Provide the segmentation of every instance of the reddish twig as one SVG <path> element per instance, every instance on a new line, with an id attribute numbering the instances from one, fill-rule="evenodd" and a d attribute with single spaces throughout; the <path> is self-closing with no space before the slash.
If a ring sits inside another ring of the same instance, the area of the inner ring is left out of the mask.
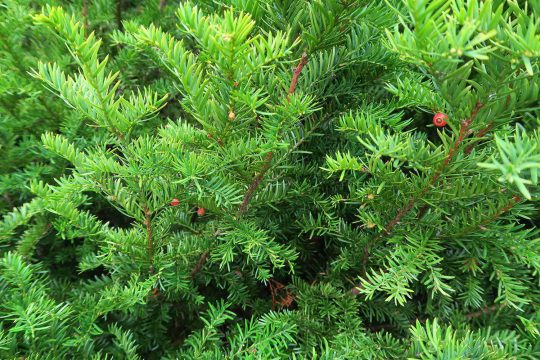
<path id="1" fill-rule="evenodd" d="M 485 136 L 487 132 L 488 132 L 492 129 L 494 125 L 493 123 L 489 123 L 485 128 L 479 131 L 478 132 L 474 137 L 480 139 Z M 417 217 L 417 219 L 421 219 L 427 210 L 428 210 L 429 206 L 430 205 L 426 204 L 419 210 Z M 470 154 L 477 143 L 478 142 L 475 142 L 470 144 L 465 148 L 464 153 L 464 154 L 468 155 Z"/>
<path id="2" fill-rule="evenodd" d="M 510 201 L 500 208 L 496 213 L 489 217 L 484 220 L 479 224 L 467 227 L 463 230 L 457 234 L 451 234 L 452 237 L 460 237 L 479 227 L 483 227 L 488 224 L 498 219 L 502 215 L 510 210 L 514 206 L 522 200 L 518 195 L 513 195 Z M 450 235 L 445 235 L 448 236 Z"/>
<path id="3" fill-rule="evenodd" d="M 276 306 L 278 303 L 281 307 L 288 308 L 290 307 L 295 299 L 295 296 L 286 289 L 285 285 L 273 279 L 270 279 L 268 285 L 269 286 L 272 300 L 272 310 L 275 310 Z M 280 293 L 285 293 L 281 296 Z"/>
<path id="4" fill-rule="evenodd" d="M 270 167 L 271 162 L 273 158 L 273 152 L 269 152 L 266 156 L 263 164 L 261 169 L 258 174 L 253 180 L 250 185 L 238 210 L 237 215 L 239 218 L 247 211 L 249 204 L 256 190 Z M 304 52 L 301 57 L 300 62 L 294 70 L 289 89 L 287 96 L 289 100 L 289 96 L 293 94 L 296 88 L 298 81 L 298 79 L 303 69 L 307 62 L 307 54 Z"/>
<path id="5" fill-rule="evenodd" d="M 494 123 L 492 122 L 491 122 L 483 129 L 479 131 L 478 132 L 474 137 L 475 138 L 480 139 L 485 136 L 487 132 L 488 132 L 494 127 Z M 464 152 L 466 155 L 470 154 L 477 143 L 478 142 L 473 142 L 467 146 Z M 506 106 L 510 105 L 511 98 L 509 94 L 506 99 Z"/>
<path id="6" fill-rule="evenodd" d="M 247 211 L 250 202 L 254 194 L 270 167 L 273 156 L 273 152 L 267 152 L 264 162 L 260 171 L 250 184 L 241 204 L 237 212 L 237 217 L 239 218 Z M 303 68 L 307 62 L 307 54 L 303 52 L 300 62 L 294 70 L 287 98 L 288 99 L 290 95 L 294 93 L 300 75 Z M 194 277 L 202 268 L 208 259 L 209 251 L 207 250 L 202 254 L 197 263 L 191 272 L 191 277 Z"/>
<path id="7" fill-rule="evenodd" d="M 296 88 L 300 74 L 301 74 L 302 70 L 307 63 L 308 58 L 306 52 L 303 52 L 301 59 L 299 63 L 293 72 L 293 76 L 290 85 L 288 93 L 287 98 L 289 98 L 289 96 L 293 94 Z"/>
<path id="8" fill-rule="evenodd" d="M 88 10 L 88 0 L 83 0 L 83 7 L 82 11 L 83 21 L 83 25 L 84 33 L 85 37 L 87 37 L 89 33 L 89 29 Z"/>
<path id="9" fill-rule="evenodd" d="M 160 295 L 158 287 L 157 286 L 152 289 L 152 298 L 154 299 L 158 299 L 159 295 Z"/>
<path id="10" fill-rule="evenodd" d="M 270 290 L 272 301 L 272 310 L 275 310 L 275 305 L 277 304 L 276 297 L 277 294 L 279 290 L 280 290 L 283 288 L 283 284 L 280 283 L 272 279 L 271 278 L 268 284 L 270 289 Z M 275 283 L 275 286 L 272 284 Z"/>
<path id="11" fill-rule="evenodd" d="M 451 236 L 455 238 L 460 237 L 477 228 L 482 227 L 496 220 L 502 215 L 510 210 L 514 206 L 522 200 L 518 195 L 513 195 L 510 201 L 498 210 L 494 215 L 489 217 L 483 221 L 478 225 L 476 225 L 469 227 L 457 234 L 451 234 Z M 369 257 L 369 248 L 367 245 L 364 249 L 363 268 L 363 272 L 362 276 L 364 276 L 366 272 L 367 268 L 367 260 Z M 356 284 L 350 291 L 355 295 L 359 295 L 360 291 L 359 289 L 363 288 L 362 284 Z M 387 272 L 384 269 L 383 272 Z"/>
<path id="12" fill-rule="evenodd" d="M 488 307 L 485 307 L 478 311 L 467 314 L 465 314 L 465 317 L 469 319 L 477 318 L 483 316 L 483 315 L 491 313 L 500 309 L 504 307 L 504 305 L 495 304 Z"/>
<path id="13" fill-rule="evenodd" d="M 190 277 L 192 278 L 200 272 L 208 259 L 208 258 L 210 254 L 210 250 L 205 250 L 200 256 L 197 262 L 194 267 L 190 273 Z M 220 232 L 216 231 L 213 236 L 219 236 Z"/>
<path id="14" fill-rule="evenodd" d="M 494 125 L 493 123 L 489 123 L 485 128 L 479 131 L 478 132 L 474 137 L 480 139 L 485 136 L 487 132 L 488 132 L 492 129 Z M 476 144 L 476 142 L 468 145 L 465 150 L 464 153 L 468 155 L 469 154 L 471 153 Z"/>
<path id="15" fill-rule="evenodd" d="M 429 204 L 425 203 L 420 209 L 417 214 L 416 219 L 419 220 L 423 217 L 429 208 Z"/>
<path id="16" fill-rule="evenodd" d="M 522 200 L 521 197 L 517 196 L 518 195 L 513 195 L 512 197 L 512 201 L 510 201 L 507 205 L 500 209 L 500 210 L 492 221 L 499 217 L 503 214 L 507 212 L 516 204 Z"/>
<path id="17" fill-rule="evenodd" d="M 466 135 L 469 127 L 472 122 L 476 117 L 482 105 L 481 103 L 477 103 L 469 118 L 462 122 L 458 136 L 456 140 L 443 161 L 440 167 L 426 186 L 425 185 L 418 195 L 410 198 L 406 206 L 399 211 L 395 218 L 390 221 L 384 229 L 384 234 L 390 234 L 394 226 L 411 210 L 415 203 L 417 198 L 419 198 L 425 194 L 438 180 L 456 154 Z"/>
<path id="18" fill-rule="evenodd" d="M 437 172 L 431 182 L 430 187 L 436 182 L 448 165 L 455 155 L 460 146 L 468 132 L 469 127 L 474 120 L 478 114 L 479 110 L 483 107 L 483 104 L 478 101 L 469 118 L 462 122 L 459 133 L 458 137 L 450 150 L 447 156 L 443 162 L 441 169 Z M 428 190 L 425 188 L 424 193 Z"/>
<path id="19" fill-rule="evenodd" d="M 418 198 L 420 198 L 432 188 L 446 169 L 455 156 L 468 132 L 469 127 L 476 117 L 483 104 L 477 102 L 468 119 L 464 120 L 461 124 L 458 136 L 456 140 L 443 161 L 439 169 L 435 173 L 429 182 L 422 189 L 417 195 L 412 196 L 404 207 L 400 209 L 394 218 L 388 222 L 381 233 L 376 237 L 372 243 L 367 245 L 364 249 L 363 266 L 363 275 L 366 271 L 371 247 L 377 243 L 385 236 L 390 234 L 395 226 L 407 215 L 414 206 Z"/>
<path id="20" fill-rule="evenodd" d="M 263 178 L 266 173 L 270 167 L 271 161 L 273 157 L 273 153 L 269 152 L 266 156 L 262 167 L 259 173 L 253 180 L 250 185 L 238 210 L 237 216 L 240 217 L 247 211 L 250 201 Z"/>
<path id="21" fill-rule="evenodd" d="M 459 132 L 458 137 L 450 149 L 441 166 L 433 176 L 429 182 L 420 192 L 417 196 L 412 196 L 406 206 L 399 211 L 395 218 L 390 221 L 384 229 L 384 234 L 390 234 L 393 228 L 413 207 L 417 199 L 421 197 L 435 185 L 438 180 L 456 154 L 468 131 L 469 126 L 476 117 L 482 105 L 481 103 L 477 103 L 469 118 L 462 122 Z"/>
<path id="22" fill-rule="evenodd" d="M 201 254 L 201 255 L 195 266 L 192 270 L 190 274 L 190 275 L 192 278 L 198 273 L 199 273 L 202 268 L 206 262 L 209 255 L 209 251 L 206 251 Z"/>

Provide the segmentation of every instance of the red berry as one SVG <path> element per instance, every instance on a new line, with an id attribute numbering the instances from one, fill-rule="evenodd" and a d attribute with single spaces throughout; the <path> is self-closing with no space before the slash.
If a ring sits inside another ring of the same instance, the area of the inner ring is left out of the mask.
<path id="1" fill-rule="evenodd" d="M 179 199 L 175 198 L 170 202 L 170 206 L 178 206 L 180 203 Z"/>
<path id="2" fill-rule="evenodd" d="M 204 216 L 206 211 L 205 208 L 201 207 L 197 209 L 197 215 L 200 216 Z"/>
<path id="3" fill-rule="evenodd" d="M 446 114 L 439 112 L 435 114 L 433 118 L 433 124 L 438 127 L 443 127 L 447 124 L 446 120 L 448 120 L 448 116 Z"/>

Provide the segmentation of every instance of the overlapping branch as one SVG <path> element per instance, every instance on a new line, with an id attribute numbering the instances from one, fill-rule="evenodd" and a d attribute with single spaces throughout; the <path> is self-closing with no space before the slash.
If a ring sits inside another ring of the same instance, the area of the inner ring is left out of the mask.
<path id="1" fill-rule="evenodd" d="M 242 217 L 248 209 L 251 200 L 267 172 L 270 168 L 274 153 L 270 151 L 266 155 L 262 166 L 258 174 L 254 177 L 247 190 L 237 212 L 237 218 Z M 295 91 L 299 77 L 304 67 L 307 63 L 307 55 L 304 51 L 302 55 L 299 63 L 294 70 L 287 96 L 287 100 Z M 191 277 L 194 277 L 203 267 L 209 255 L 209 251 L 204 251 L 191 272 Z"/>
<path id="2" fill-rule="evenodd" d="M 391 233 L 394 228 L 412 209 L 417 201 L 431 189 L 437 182 L 442 174 L 446 169 L 455 156 L 467 134 L 471 124 L 477 116 L 480 109 L 482 108 L 483 104 L 479 102 L 477 102 L 468 119 L 464 120 L 461 124 L 458 136 L 453 145 L 449 150 L 439 169 L 438 169 L 430 180 L 422 189 L 418 194 L 411 196 L 406 205 L 398 211 L 394 218 L 387 223 L 387 224 L 371 244 L 366 245 L 364 250 L 363 265 L 363 272 L 365 273 L 371 247 L 377 243 L 383 238 Z"/>

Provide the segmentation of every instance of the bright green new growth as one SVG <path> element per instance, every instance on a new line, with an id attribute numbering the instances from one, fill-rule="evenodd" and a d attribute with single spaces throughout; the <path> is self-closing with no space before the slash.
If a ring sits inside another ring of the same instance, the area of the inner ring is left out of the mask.
<path id="1" fill-rule="evenodd" d="M 46 1 L 2 1 L 0 16 L 0 87 L 0 150 L 3 156 L 0 211 L 0 358 L 16 359 L 532 359 L 540 357 L 539 327 L 540 241 L 536 227 L 540 160 L 539 114 L 540 72 L 540 7 L 536 1 L 493 0 L 281 1 L 77 1 L 72 4 Z M 447 126 L 434 128 L 431 120 L 437 111 L 448 115 Z"/>

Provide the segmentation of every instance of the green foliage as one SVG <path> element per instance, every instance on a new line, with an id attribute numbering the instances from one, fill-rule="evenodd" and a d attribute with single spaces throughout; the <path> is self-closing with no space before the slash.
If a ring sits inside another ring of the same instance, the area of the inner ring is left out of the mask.
<path id="1" fill-rule="evenodd" d="M 418 322 L 411 330 L 413 342 L 410 352 L 410 359 L 439 359 L 443 358 L 456 359 L 507 359 L 511 354 L 518 358 L 532 358 L 531 349 L 527 344 L 519 340 L 519 337 L 511 332 L 494 332 L 489 329 L 473 332 L 469 330 L 463 330 L 457 331 L 449 327 L 441 326 L 435 318 L 432 323 L 429 320 L 423 325 Z"/>
<path id="2" fill-rule="evenodd" d="M 537 132 L 532 133 L 531 137 L 521 129 L 517 128 L 515 129 L 513 141 L 506 136 L 504 139 L 496 135 L 495 140 L 499 154 L 500 161 L 494 159 L 489 163 L 480 163 L 479 165 L 488 169 L 497 170 L 503 175 L 498 180 L 504 182 L 514 183 L 522 194 L 528 199 L 531 200 L 531 194 L 525 185 L 538 185 L 538 169 L 540 166 L 540 154 L 537 153 L 536 149 L 540 142 Z M 521 178 L 523 174 L 527 178 Z"/>
<path id="3" fill-rule="evenodd" d="M 540 357 L 539 327 L 540 239 L 536 224 L 538 217 L 540 34 L 540 8 L 535 1 L 500 0 L 224 1 L 20 1 L 2 0 L 0 6 L 0 150 L 3 157 L 0 176 L 0 358 L 41 359 L 534 359 Z M 432 116 L 439 111 L 448 116 L 447 126 L 432 127 Z"/>

